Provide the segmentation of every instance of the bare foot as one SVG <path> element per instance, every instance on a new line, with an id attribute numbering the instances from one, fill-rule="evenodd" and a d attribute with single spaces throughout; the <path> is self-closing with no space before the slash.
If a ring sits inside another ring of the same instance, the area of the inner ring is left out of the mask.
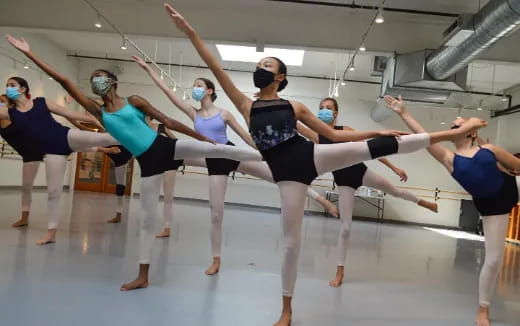
<path id="1" fill-rule="evenodd" d="M 344 267 L 342 266 L 338 266 L 337 269 L 337 273 L 335 279 L 330 281 L 329 284 L 329 286 L 337 288 L 338 287 L 341 285 L 344 277 Z"/>
<path id="2" fill-rule="evenodd" d="M 122 214 L 118 212 L 114 218 L 108 220 L 107 223 L 120 223 L 121 221 L 121 216 Z"/>
<path id="3" fill-rule="evenodd" d="M 272 326 L 290 326 L 291 324 L 292 312 L 290 311 L 283 311 L 281 316 L 278 322 L 277 322 Z"/>
<path id="4" fill-rule="evenodd" d="M 47 235 L 42 238 L 36 241 L 36 244 L 42 246 L 40 245 L 45 245 L 54 243 L 57 241 L 55 240 L 56 234 L 56 229 L 49 229 Z"/>
<path id="5" fill-rule="evenodd" d="M 22 217 L 21 219 L 12 224 L 12 227 L 17 228 L 28 226 L 28 219 Z"/>
<path id="6" fill-rule="evenodd" d="M 165 238 L 170 237 L 170 228 L 165 228 L 164 230 L 156 235 L 156 238 Z"/>
<path id="7" fill-rule="evenodd" d="M 214 257 L 213 259 L 213 263 L 205 272 L 206 275 L 214 275 L 218 273 L 219 272 L 220 264 L 220 257 Z"/>
<path id="8" fill-rule="evenodd" d="M 476 325 L 479 326 L 490 326 L 489 315 L 489 308 L 480 306 L 477 313 L 476 320 Z"/>
<path id="9" fill-rule="evenodd" d="M 147 288 L 148 286 L 148 280 L 139 277 L 133 281 L 130 282 L 122 285 L 120 289 L 122 291 L 129 291 L 142 288 Z"/>
<path id="10" fill-rule="evenodd" d="M 436 213 L 438 212 L 438 207 L 437 203 L 433 202 L 431 202 L 421 199 L 418 203 L 418 205 L 428 209 Z"/>

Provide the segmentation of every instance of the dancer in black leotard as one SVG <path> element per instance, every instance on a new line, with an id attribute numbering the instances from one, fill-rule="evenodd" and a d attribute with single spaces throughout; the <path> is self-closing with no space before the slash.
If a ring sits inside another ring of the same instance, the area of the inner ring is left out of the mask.
<path id="1" fill-rule="evenodd" d="M 340 213 L 342 222 L 338 242 L 338 253 L 337 270 L 335 279 L 330 281 L 329 285 L 333 287 L 339 287 L 342 283 L 344 276 L 344 267 L 350 235 L 350 231 L 354 206 L 355 194 L 356 190 L 361 186 L 366 186 L 380 190 L 395 197 L 409 201 L 433 211 L 437 213 L 437 204 L 419 198 L 412 192 L 395 187 L 387 180 L 371 170 L 363 163 L 359 163 L 350 167 L 332 172 L 335 183 L 338 187 Z M 339 108 L 336 99 L 328 97 L 321 101 L 318 117 L 329 126 L 338 130 L 355 130 L 349 127 L 336 125 Z M 319 144 L 331 144 L 333 142 L 327 138 L 314 132 L 300 124 L 297 129 L 306 137 Z M 387 166 L 401 178 L 401 181 L 406 181 L 407 177 L 406 173 L 392 164 L 387 158 L 380 158 L 379 161 Z"/>
<path id="2" fill-rule="evenodd" d="M 519 199 L 519 179 L 506 171 L 502 166 L 516 173 L 520 171 L 520 159 L 507 151 L 497 146 L 489 144 L 478 146 L 474 143 L 477 137 L 476 132 L 465 134 L 453 140 L 455 152 L 438 144 L 433 145 L 428 148 L 429 153 L 446 168 L 452 176 L 472 197 L 473 201 L 483 220 L 485 241 L 485 260 L 481 272 L 479 282 L 479 305 L 476 320 L 478 326 L 489 326 L 489 308 L 503 260 L 505 243 L 505 237 L 509 221 L 509 214 Z M 386 95 L 385 100 L 388 107 L 398 114 L 412 131 L 418 133 L 425 133 L 425 128 L 407 111 L 401 98 L 397 99 Z M 451 128 L 456 130 L 462 128 L 467 124 L 469 120 L 458 118 L 452 122 Z"/>
<path id="3" fill-rule="evenodd" d="M 334 130 L 321 121 L 302 103 L 281 99 L 277 94 L 289 84 L 286 79 L 287 69 L 284 63 L 276 58 L 268 57 L 261 60 L 253 77 L 255 85 L 260 89 L 259 100 L 254 102 L 237 88 L 217 60 L 185 19 L 169 5 L 164 5 L 170 17 L 179 29 L 189 38 L 201 57 L 212 71 L 228 96 L 249 125 L 250 133 L 262 155 L 268 164 L 281 195 L 282 223 L 284 242 L 282 271 L 283 303 L 282 315 L 276 325 L 281 326 L 290 325 L 292 311 L 291 302 L 296 280 L 298 258 L 300 247 L 301 229 L 304 206 L 305 192 L 310 182 L 320 174 L 353 165 L 366 160 L 397 153 L 407 153 L 418 150 L 436 142 L 450 140 L 458 135 L 487 125 L 479 119 L 471 119 L 462 129 L 429 134 L 399 136 L 401 132 L 391 131 L 369 131 L 365 132 Z M 300 121 L 316 132 L 334 141 L 355 141 L 380 136 L 387 136 L 369 140 L 368 142 L 355 142 L 324 145 L 316 145 L 306 140 L 297 133 L 296 122 Z"/>

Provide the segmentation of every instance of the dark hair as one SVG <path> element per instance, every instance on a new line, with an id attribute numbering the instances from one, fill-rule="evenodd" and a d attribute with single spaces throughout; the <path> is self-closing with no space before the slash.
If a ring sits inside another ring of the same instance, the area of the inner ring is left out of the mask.
<path id="1" fill-rule="evenodd" d="M 213 91 L 212 95 L 211 93 L 211 99 L 213 103 L 217 98 L 217 96 L 214 83 L 210 80 L 205 78 L 198 78 L 195 80 L 201 80 L 205 84 L 207 89 L 212 89 Z"/>
<path id="2" fill-rule="evenodd" d="M 331 97 L 327 97 L 323 99 L 320 102 L 320 107 L 322 102 L 323 103 L 325 101 L 329 101 L 333 102 L 334 107 L 337 113 L 339 110 L 339 108 L 338 103 L 336 99 Z"/>
<path id="3" fill-rule="evenodd" d="M 280 84 L 277 91 L 279 92 L 286 88 L 287 84 L 288 86 L 287 75 L 287 67 L 285 63 L 280 59 L 276 57 L 271 57 L 269 58 L 275 59 L 278 63 L 279 65 L 278 72 L 285 75 L 285 78 Z"/>
<path id="4" fill-rule="evenodd" d="M 107 75 L 107 77 L 117 82 L 118 80 L 117 76 L 113 73 L 107 70 L 103 69 L 97 69 L 93 72 L 102 72 Z M 113 85 L 114 89 L 117 89 L 117 83 L 116 83 L 114 84 Z M 91 76 L 90 81 L 92 81 L 93 77 L 94 76 Z"/>
<path id="5" fill-rule="evenodd" d="M 30 88 L 27 81 L 23 78 L 19 77 L 14 76 L 16 77 L 11 77 L 7 80 L 11 80 L 10 79 L 14 80 L 22 87 L 26 88 L 26 95 L 25 93 L 26 98 L 30 99 L 31 97 L 30 92 Z"/>

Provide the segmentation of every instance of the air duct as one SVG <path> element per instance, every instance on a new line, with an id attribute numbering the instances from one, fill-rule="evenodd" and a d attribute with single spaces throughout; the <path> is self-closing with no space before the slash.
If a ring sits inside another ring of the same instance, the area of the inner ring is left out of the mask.
<path id="1" fill-rule="evenodd" d="M 503 37 L 507 36 L 520 25 L 520 0 L 491 0 L 482 8 L 480 12 L 472 16 L 472 19 L 474 32 L 459 44 L 455 46 L 447 46 L 439 49 L 429 56 L 426 64 L 428 73 L 436 80 L 443 80 L 451 76 L 465 67 L 487 49 L 492 46 Z"/>

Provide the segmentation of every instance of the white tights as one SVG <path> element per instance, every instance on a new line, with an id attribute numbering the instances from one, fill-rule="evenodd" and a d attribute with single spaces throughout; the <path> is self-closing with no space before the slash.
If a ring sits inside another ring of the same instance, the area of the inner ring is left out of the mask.
<path id="1" fill-rule="evenodd" d="M 45 159 L 47 188 L 48 196 L 47 207 L 48 229 L 57 229 L 60 212 L 59 205 L 62 192 L 64 175 L 66 170 L 67 156 L 63 155 L 46 154 Z"/>
<path id="2" fill-rule="evenodd" d="M 154 224 L 156 209 L 159 199 L 160 189 L 162 174 L 149 177 L 145 177 L 141 178 L 141 190 L 140 194 L 143 213 L 140 223 L 141 232 L 140 233 L 140 249 L 139 264 L 149 264 L 154 240 Z M 251 149 L 245 149 L 233 146 L 223 145 L 216 145 L 205 142 L 186 140 L 177 140 L 174 159 L 178 160 L 195 159 L 204 157 L 215 158 L 226 158 L 241 161 L 262 161 L 262 156 L 258 151 Z"/>
<path id="3" fill-rule="evenodd" d="M 96 152 L 96 147 L 106 147 L 114 145 L 119 145 L 119 142 L 113 138 L 110 134 L 106 133 L 99 133 L 74 129 L 70 129 L 67 134 L 67 138 L 70 149 L 74 152 Z"/>
<path id="4" fill-rule="evenodd" d="M 209 176 L 210 182 L 209 196 L 210 198 L 210 207 L 211 221 L 210 238 L 213 257 L 220 257 L 221 255 L 223 219 L 225 195 L 227 186 L 227 176 L 215 176 Z M 266 162 L 249 162 L 240 162 L 237 171 L 269 182 L 274 183 L 271 171 Z M 185 164 L 189 166 L 206 167 L 206 161 L 202 159 L 185 160 Z M 314 199 L 318 198 L 319 194 L 311 188 L 308 187 L 307 195 Z M 165 229 L 167 224 L 165 219 Z"/>
<path id="5" fill-rule="evenodd" d="M 350 236 L 356 189 L 346 186 L 338 186 L 339 198 L 339 203 L 340 215 L 342 222 L 338 242 L 339 251 L 338 256 L 338 266 L 344 266 L 347 252 L 348 242 Z M 415 203 L 419 203 L 419 198 L 414 194 L 409 191 L 400 189 L 393 185 L 387 180 L 370 170 L 367 170 L 362 181 L 362 185 L 381 190 L 395 197 L 400 198 Z"/>
<path id="6" fill-rule="evenodd" d="M 126 180 L 127 172 L 127 168 L 128 164 L 125 164 L 114 168 L 114 172 L 116 181 L 116 185 L 121 185 L 126 187 L 127 184 Z M 117 197 L 117 211 L 115 212 L 122 214 L 123 210 L 124 202 L 124 194 L 120 196 L 118 194 Z"/>
<path id="7" fill-rule="evenodd" d="M 171 228 L 172 221 L 173 217 L 174 190 L 175 186 L 176 174 L 177 170 L 173 170 L 164 172 L 163 181 L 164 203 L 163 211 L 164 219 L 164 228 Z"/>
<path id="8" fill-rule="evenodd" d="M 40 165 L 40 161 L 36 161 L 32 162 L 27 162 L 23 163 L 22 182 L 21 208 L 21 212 L 29 212 L 30 210 L 32 199 L 32 189 L 34 182 L 36 176 Z"/>
<path id="9" fill-rule="evenodd" d="M 279 187 L 281 196 L 282 216 L 282 225 L 284 241 L 284 246 L 282 266 L 282 292 L 284 296 L 292 296 L 294 291 L 296 280 L 301 238 L 301 227 L 305 203 L 304 199 L 307 186 L 297 182 L 289 181 L 277 182 Z M 321 174 L 353 165 L 358 163 L 376 158 L 371 156 L 367 142 L 349 142 L 324 145 L 315 145 L 314 156 L 314 161 L 318 174 Z M 427 133 L 401 136 L 398 140 L 398 153 L 409 153 L 430 146 L 430 138 Z"/>
<path id="10" fill-rule="evenodd" d="M 505 244 L 505 236 L 507 231 L 509 220 L 509 214 L 502 214 L 504 215 L 484 216 L 482 217 L 483 221 L 485 240 L 485 260 L 480 274 L 479 283 L 479 304 L 484 307 L 488 307 L 489 306 L 494 293 L 499 273 L 503 263 Z"/>

